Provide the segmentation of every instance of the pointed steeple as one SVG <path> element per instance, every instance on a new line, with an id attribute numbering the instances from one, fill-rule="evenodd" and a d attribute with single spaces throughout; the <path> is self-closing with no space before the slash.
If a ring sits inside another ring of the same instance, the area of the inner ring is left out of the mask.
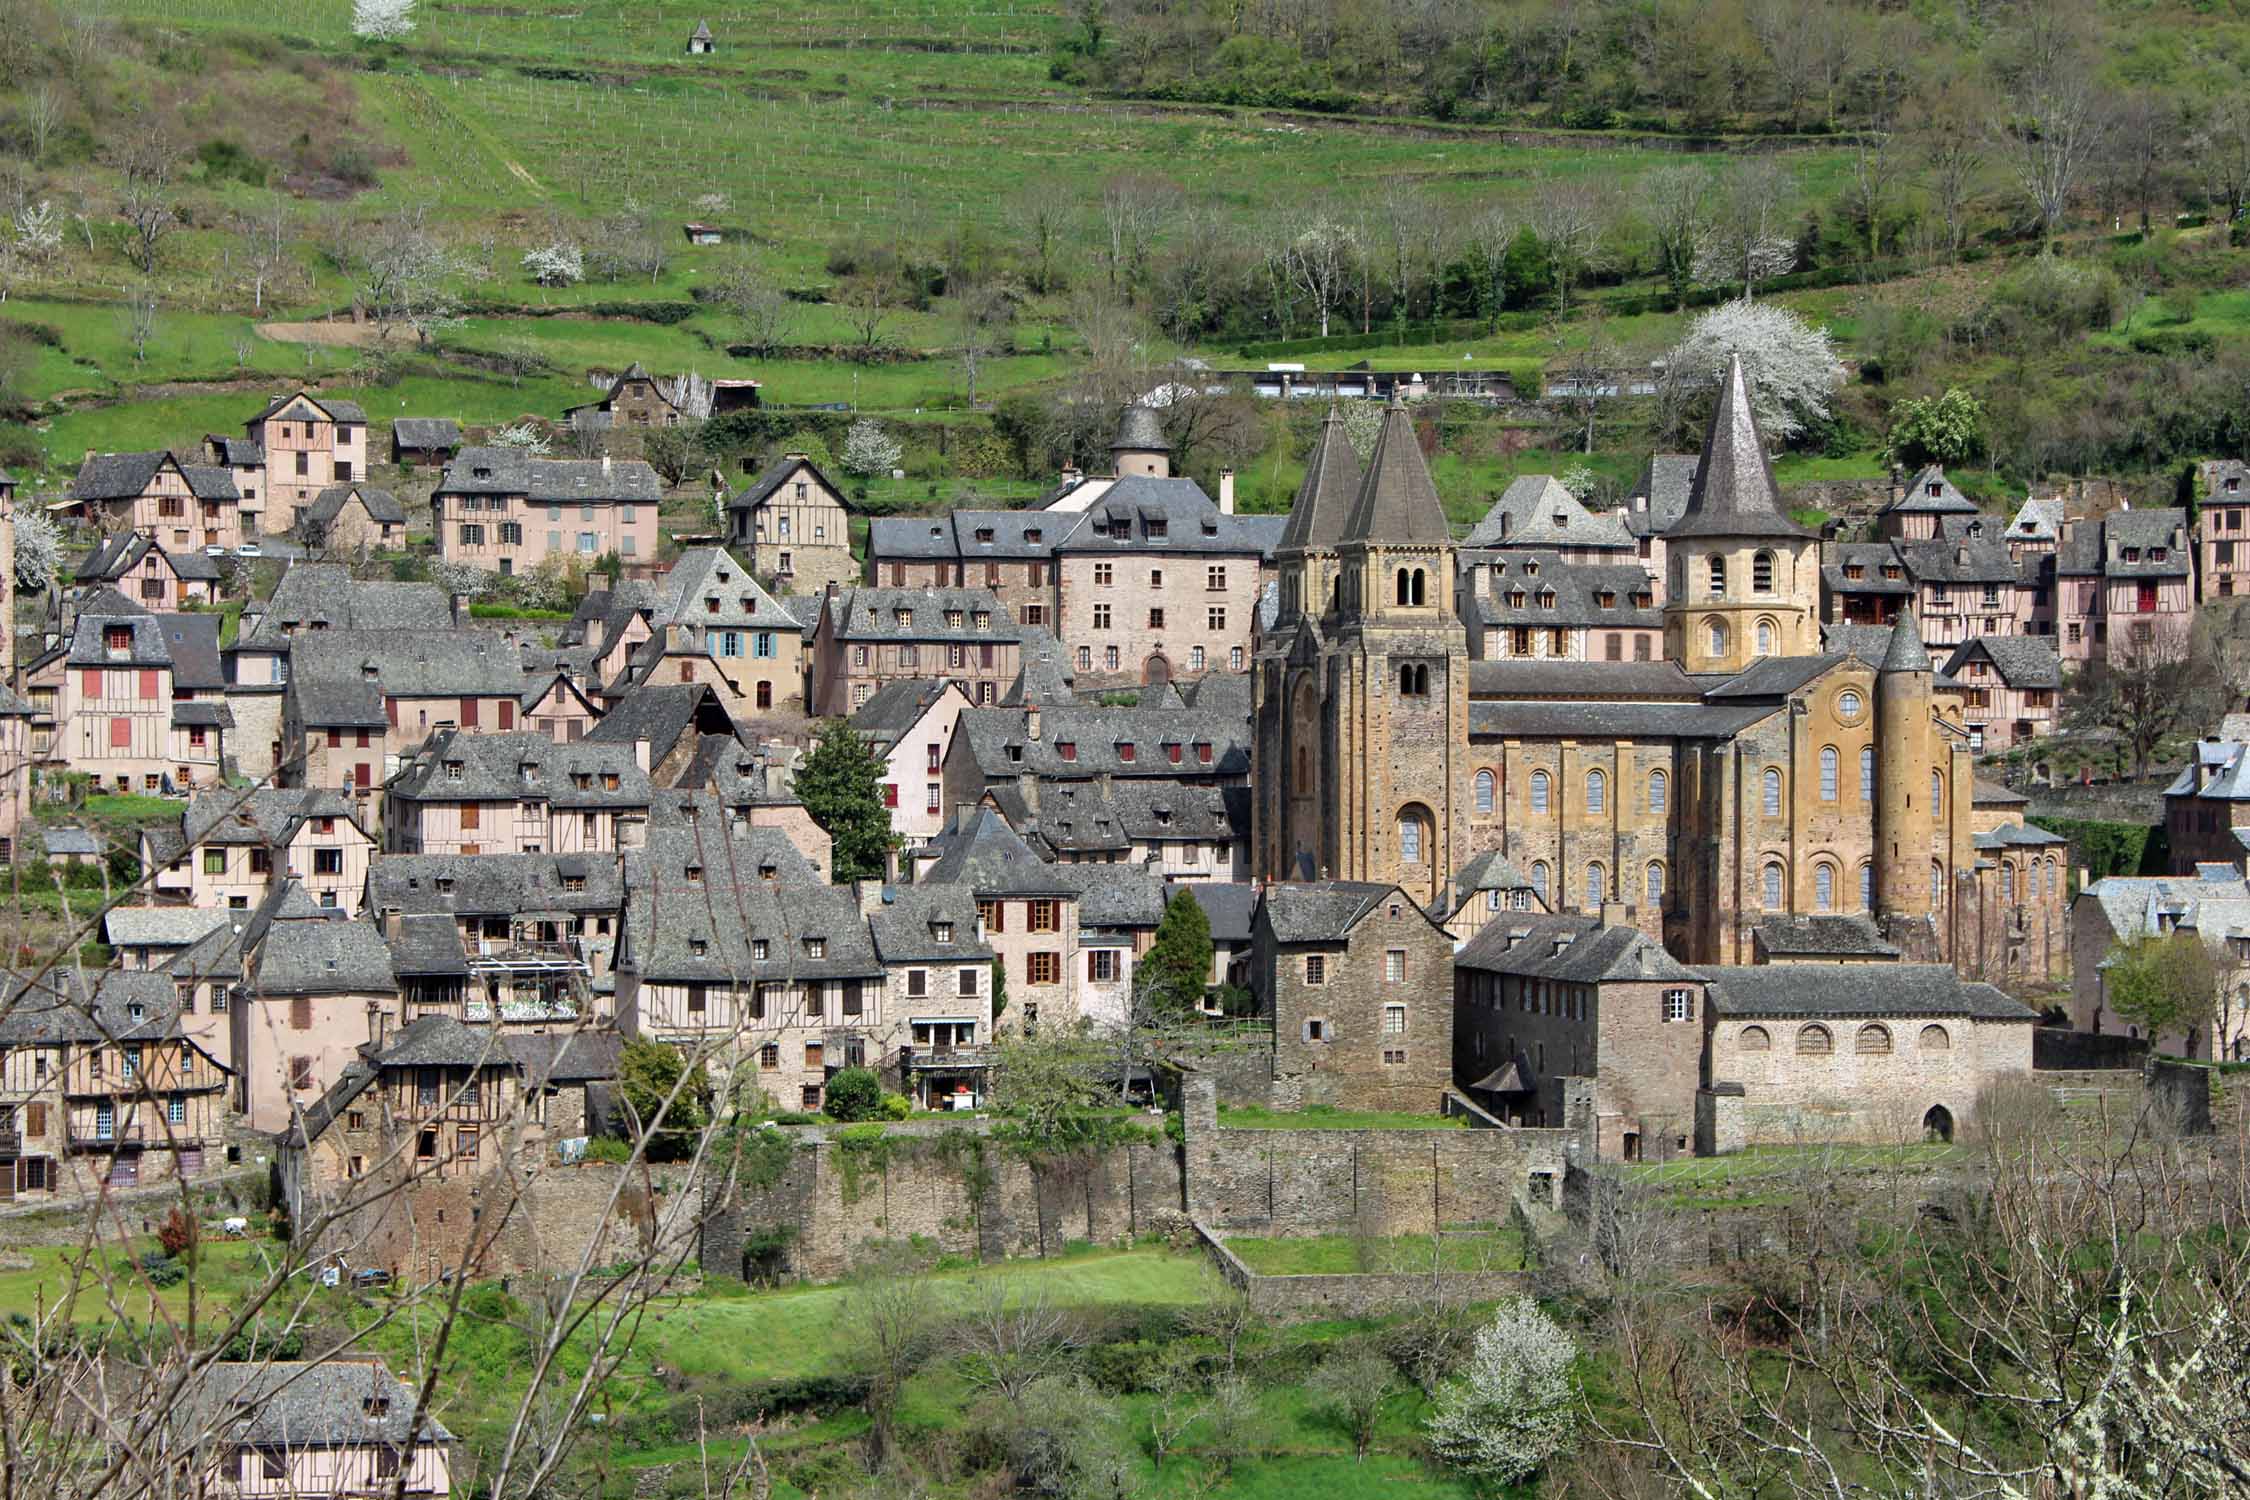
<path id="1" fill-rule="evenodd" d="M 1308 460 L 1304 478 L 1298 490 L 1277 548 L 1281 551 L 1332 548 L 1343 533 L 1362 481 L 1359 461 L 1346 436 L 1340 407 L 1332 403 Z"/>
<path id="2" fill-rule="evenodd" d="M 1394 396 L 1386 411 L 1384 421 L 1339 544 L 1380 543 L 1399 545 L 1447 545 L 1452 539 L 1448 522 L 1404 405 Z"/>
<path id="3" fill-rule="evenodd" d="M 1885 656 L 1878 670 L 1880 674 L 1905 673 L 1931 673 L 1934 666 L 1920 634 L 1916 618 L 1912 610 L 1902 610 L 1894 622 Z"/>
<path id="4" fill-rule="evenodd" d="M 1812 536 L 1782 511 L 1778 491 L 1756 422 L 1740 354 L 1732 356 L 1695 471 L 1687 507 L 1680 521 L 1665 534 L 1670 538 L 1699 537 Z"/>

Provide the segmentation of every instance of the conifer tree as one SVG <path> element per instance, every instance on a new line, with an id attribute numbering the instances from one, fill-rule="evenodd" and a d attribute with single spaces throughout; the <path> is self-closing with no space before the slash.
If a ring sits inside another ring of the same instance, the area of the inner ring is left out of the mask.
<path id="1" fill-rule="evenodd" d="M 833 840 L 833 880 L 880 879 L 886 872 L 886 856 L 896 843 L 882 793 L 883 766 L 863 737 L 842 720 L 832 720 L 796 774 L 794 788 L 810 816 Z"/>

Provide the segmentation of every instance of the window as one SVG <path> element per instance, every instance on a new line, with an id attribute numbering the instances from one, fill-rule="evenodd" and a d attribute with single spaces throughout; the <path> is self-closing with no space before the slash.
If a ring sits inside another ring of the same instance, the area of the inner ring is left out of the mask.
<path id="1" fill-rule="evenodd" d="M 1098 603 L 1093 606 L 1093 628 L 1100 630 L 1111 629 L 1112 623 L 1111 606 L 1105 603 Z"/>
<path id="2" fill-rule="evenodd" d="M 1919 1049 L 1924 1052 L 1945 1052 L 1950 1050 L 1950 1035 L 1943 1026 L 1933 1024 L 1924 1026 L 1919 1034 Z"/>
<path id="3" fill-rule="evenodd" d="M 1305 1023 L 1305 1039 L 1309 1042 L 1321 1042 L 1326 1040 L 1326 1024 L 1324 1018 L 1308 1018 Z"/>
<path id="4" fill-rule="evenodd" d="M 1933 771 L 1931 775 L 1931 809 L 1933 816 L 1942 814 L 1944 789 L 1941 773 Z"/>
<path id="5" fill-rule="evenodd" d="M 1480 769 L 1473 779 L 1475 812 L 1488 816 L 1495 811 L 1496 778 L 1490 769 Z"/>
<path id="6" fill-rule="evenodd" d="M 1646 866 L 1644 887 L 1645 903 L 1652 907 L 1661 907 L 1665 892 L 1665 867 L 1659 862 L 1651 862 Z"/>
<path id="7" fill-rule="evenodd" d="M 1059 902 L 1051 899 L 1037 899 L 1027 903 L 1028 914 L 1027 931 L 1034 933 L 1050 933 L 1057 930 Z"/>
<path id="8" fill-rule="evenodd" d="M 1874 781 L 1875 753 L 1870 745 L 1861 749 L 1859 759 L 1859 788 L 1862 801 L 1871 803 L 1874 799 Z"/>
<path id="9" fill-rule="evenodd" d="M 1781 811 L 1782 777 L 1778 768 L 1767 768 L 1762 775 L 1762 801 L 1763 811 L 1766 816 L 1778 816 Z"/>
<path id="10" fill-rule="evenodd" d="M 1088 951 L 1088 978 L 1090 982 L 1107 984 L 1115 982 L 1118 977 L 1119 967 L 1117 951 L 1108 949 L 1097 949 Z"/>
<path id="11" fill-rule="evenodd" d="M 2015 899 L 2015 868 L 2011 863 L 2003 862 L 2000 871 L 2000 882 L 2001 898 L 2003 902 L 2013 903 Z"/>
<path id="12" fill-rule="evenodd" d="M 1151 607 L 1148 612 L 1148 628 L 1155 630 L 1165 628 L 1165 610 L 1160 607 Z"/>
<path id="13" fill-rule="evenodd" d="M 1383 1007 L 1382 1018 L 1382 1036 L 1400 1036 L 1405 1034 L 1407 1021 L 1407 1007 L 1403 1004 L 1387 1004 Z"/>
<path id="14" fill-rule="evenodd" d="M 1774 655 L 1775 649 L 1775 629 L 1770 621 L 1761 620 L 1756 623 L 1755 632 L 1756 654 L 1762 657 Z"/>
<path id="15" fill-rule="evenodd" d="M 1384 1049 L 1382 1053 L 1382 1060 L 1385 1065 L 1402 1066 L 1407 1062 L 1407 1055 L 1405 1049 Z"/>
<path id="16" fill-rule="evenodd" d="M 206 875 L 221 876 L 226 875 L 227 863 L 224 849 L 205 849 L 203 856 L 203 871 Z"/>
<path id="17" fill-rule="evenodd" d="M 1781 910 L 1784 904 L 1785 874 L 1783 865 L 1778 861 L 1768 861 L 1762 870 L 1762 891 L 1763 905 L 1770 910 Z"/>
<path id="18" fill-rule="evenodd" d="M 1547 771 L 1534 771 L 1531 781 L 1531 811 L 1536 814 L 1543 814 L 1549 812 L 1549 793 L 1550 781 Z"/>
<path id="19" fill-rule="evenodd" d="M 1026 955 L 1026 966 L 1027 982 L 1033 986 L 1048 986 L 1060 983 L 1060 955 L 1053 952 L 1036 952 Z"/>
<path id="20" fill-rule="evenodd" d="M 1593 769 L 1586 773 L 1585 788 L 1586 811 L 1591 814 L 1599 814 L 1605 810 L 1606 790 L 1606 777 L 1600 769 Z"/>
<path id="21" fill-rule="evenodd" d="M 1817 1023 L 1809 1023 L 1799 1029 L 1796 1040 L 1796 1050 L 1799 1055 L 1812 1056 L 1825 1056 L 1831 1054 L 1833 1049 L 1832 1035 L 1826 1027 Z"/>
<path id="22" fill-rule="evenodd" d="M 1590 909 L 1598 909 L 1606 897 L 1606 871 L 1600 863 L 1588 865 L 1585 876 L 1585 904 Z"/>
<path id="23" fill-rule="evenodd" d="M 1820 863 L 1815 866 L 1815 910 L 1822 912 L 1832 911 L 1834 907 L 1835 868 L 1830 864 Z"/>
<path id="24" fill-rule="evenodd" d="M 1405 949 L 1394 948 L 1386 950 L 1384 975 L 1387 982 L 1403 983 L 1407 975 L 1407 964 Z"/>
<path id="25" fill-rule="evenodd" d="M 1324 955 L 1314 954 L 1305 956 L 1304 969 L 1304 981 L 1307 986 L 1316 987 L 1325 985 L 1326 959 Z"/>
<path id="26" fill-rule="evenodd" d="M 1770 1035 L 1763 1026 L 1751 1025 L 1744 1028 L 1738 1037 L 1738 1049 L 1743 1052 L 1753 1052 L 1762 1053 L 1770 1050 L 1771 1042 Z"/>
<path id="27" fill-rule="evenodd" d="M 1212 607 L 1207 609 L 1207 624 L 1210 631 L 1216 633 L 1225 631 L 1227 627 L 1227 610 L 1222 607 Z"/>
<path id="28" fill-rule="evenodd" d="M 1655 770 L 1650 773 L 1648 780 L 1648 812 L 1652 815 L 1663 815 L 1667 812 L 1668 789 L 1668 776 L 1663 770 Z"/>
<path id="29" fill-rule="evenodd" d="M 1530 874 L 1530 879 L 1533 890 L 1542 904 L 1547 901 L 1549 886 L 1549 868 L 1544 861 L 1533 864 Z"/>
<path id="30" fill-rule="evenodd" d="M 1855 1052 L 1861 1055 L 1889 1055 L 1893 1050 L 1892 1033 L 1884 1026 L 1877 1023 L 1869 1023 L 1860 1027 L 1855 1038 Z"/>
<path id="31" fill-rule="evenodd" d="M 1668 1022 L 1685 1022 L 1694 1019 L 1694 992 L 1688 989 L 1668 989 L 1663 994 L 1663 1021 Z"/>
<path id="32" fill-rule="evenodd" d="M 1707 560 L 1707 575 L 1710 594 L 1715 597 L 1724 595 L 1727 588 L 1727 565 L 1724 557 L 1718 554 L 1711 554 Z"/>
<path id="33" fill-rule="evenodd" d="M 1099 562 L 1094 565 L 1093 572 L 1093 580 L 1096 586 L 1103 587 L 1110 587 L 1113 582 L 1113 565 L 1106 562 Z"/>
<path id="34" fill-rule="evenodd" d="M 1723 655 L 1727 649 L 1727 637 L 1726 628 L 1722 621 L 1712 620 L 1707 624 L 1707 650 L 1710 655 L 1716 656 Z"/>
<path id="35" fill-rule="evenodd" d="M 1398 835 L 1401 862 L 1409 864 L 1420 864 L 1423 860 L 1424 831 L 1421 821 L 1412 814 L 1401 814 L 1398 823 Z"/>
<path id="36" fill-rule="evenodd" d="M 1859 867 L 1859 905 L 1862 910 L 1872 910 L 1872 866 L 1870 862 L 1863 862 Z"/>
<path id="37" fill-rule="evenodd" d="M 1760 594 L 1771 594 L 1774 589 L 1774 554 L 1769 551 L 1760 550 L 1753 559 L 1753 591 Z"/>
<path id="38" fill-rule="evenodd" d="M 1839 795 L 1839 753 L 1835 747 L 1824 747 L 1820 753 L 1820 800 L 1831 802 L 1836 801 Z"/>

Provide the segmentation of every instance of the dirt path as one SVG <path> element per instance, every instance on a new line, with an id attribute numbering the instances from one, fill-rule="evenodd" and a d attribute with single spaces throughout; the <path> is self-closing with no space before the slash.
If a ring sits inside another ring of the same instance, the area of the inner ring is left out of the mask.
<path id="1" fill-rule="evenodd" d="M 372 347 L 382 342 L 384 332 L 377 324 L 322 320 L 310 322 L 270 322 L 256 325 L 256 332 L 267 339 L 280 342 L 309 343 L 340 347 Z"/>

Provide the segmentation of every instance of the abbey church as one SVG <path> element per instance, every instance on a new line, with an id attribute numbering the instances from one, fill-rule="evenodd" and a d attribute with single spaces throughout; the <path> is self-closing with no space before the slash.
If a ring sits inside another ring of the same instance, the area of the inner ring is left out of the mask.
<path id="1" fill-rule="evenodd" d="M 2060 840 L 2020 825 L 2019 797 L 1975 780 L 1956 687 L 1936 671 L 1910 612 L 1891 628 L 1820 625 L 1820 540 L 1784 513 L 1738 361 L 1721 388 L 1683 512 L 1661 531 L 1645 593 L 1660 597 L 1662 660 L 1486 660 L 1465 621 L 1507 568 L 1537 572 L 1534 554 L 1484 554 L 1456 544 L 1405 408 L 1391 406 L 1363 472 L 1334 414 L 1325 422 L 1279 546 L 1280 610 L 1255 659 L 1254 866 L 1259 879 L 1396 882 L 1440 914 L 1461 910 L 1465 871 L 1499 861 L 1519 875 L 1508 909 L 1618 913 L 1690 965 L 1760 963 L 1762 935 L 1809 916 L 1835 916 L 1911 961 L 1948 961 L 1975 975 L 2051 964 L 1992 923 L 1980 881 L 2060 909 L 2063 877 Z"/>

